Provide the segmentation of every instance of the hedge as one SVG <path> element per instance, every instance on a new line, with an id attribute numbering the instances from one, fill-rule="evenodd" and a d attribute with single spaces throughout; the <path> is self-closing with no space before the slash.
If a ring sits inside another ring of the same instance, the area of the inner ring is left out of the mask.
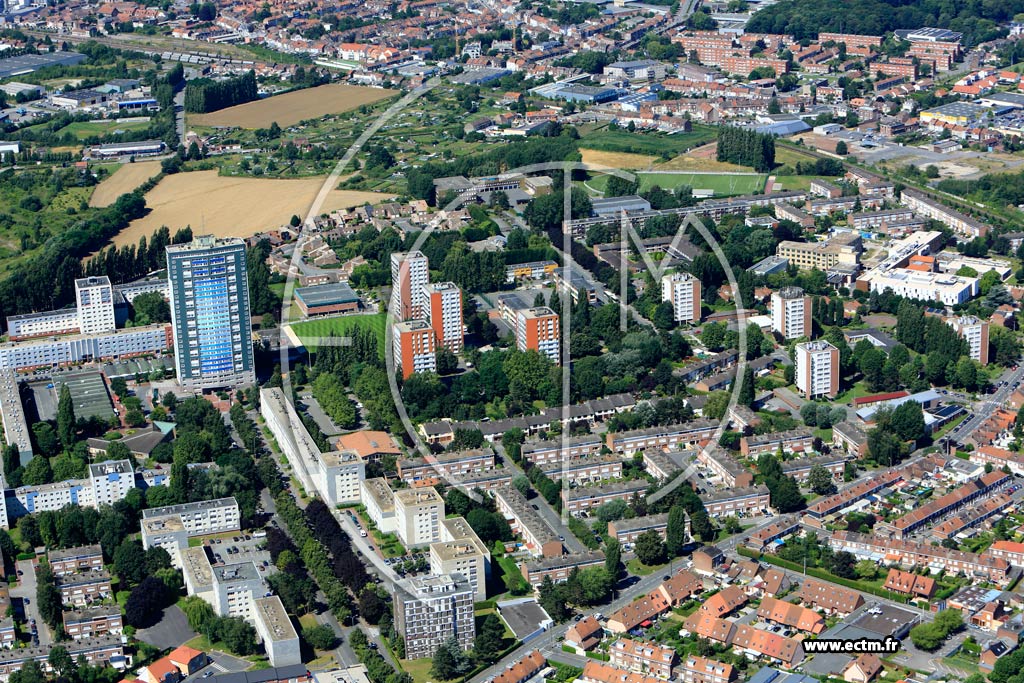
<path id="1" fill-rule="evenodd" d="M 833 583 L 880 597 L 905 604 L 909 602 L 909 597 L 856 581 L 836 576 L 822 569 L 815 567 L 806 567 L 806 574 Z M 737 549 L 738 554 L 754 559 L 763 561 L 798 572 L 803 572 L 804 568 L 797 563 L 788 561 L 773 555 L 766 555 L 757 553 L 739 545 Z"/>

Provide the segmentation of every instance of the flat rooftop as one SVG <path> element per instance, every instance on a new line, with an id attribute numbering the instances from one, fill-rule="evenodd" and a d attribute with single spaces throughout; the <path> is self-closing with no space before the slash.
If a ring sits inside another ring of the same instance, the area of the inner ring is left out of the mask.
<path id="1" fill-rule="evenodd" d="M 275 596 L 259 598 L 254 601 L 256 611 L 266 626 L 272 639 L 277 641 L 296 640 L 298 636 L 291 622 L 279 597 Z"/>
<path id="2" fill-rule="evenodd" d="M 237 506 L 236 500 L 232 497 L 172 505 L 149 509 L 143 511 L 143 518 L 152 518 L 175 514 L 184 514 L 230 506 Z"/>
<path id="3" fill-rule="evenodd" d="M 261 575 L 254 562 L 249 561 L 217 566 L 212 568 L 213 574 L 219 583 L 229 583 L 249 581 L 262 579 Z"/>
<path id="4" fill-rule="evenodd" d="M 331 283 L 322 285 L 298 288 L 295 291 L 295 296 L 301 300 L 309 307 L 325 306 L 349 303 L 359 302 L 360 298 L 347 283 Z"/>
<path id="5" fill-rule="evenodd" d="M 443 499 L 433 486 L 414 489 L 401 489 L 394 492 L 394 496 L 396 504 L 400 503 L 404 506 L 435 504 L 443 504 Z"/>

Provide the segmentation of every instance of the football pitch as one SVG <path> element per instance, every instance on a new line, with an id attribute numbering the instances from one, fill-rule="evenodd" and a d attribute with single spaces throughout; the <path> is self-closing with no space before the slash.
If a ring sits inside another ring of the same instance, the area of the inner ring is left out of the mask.
<path id="1" fill-rule="evenodd" d="M 316 351 L 317 345 L 312 340 L 319 337 L 327 337 L 331 336 L 342 337 L 350 334 L 352 330 L 360 327 L 372 330 L 377 337 L 379 354 L 382 359 L 385 353 L 384 341 L 386 325 L 386 314 L 352 315 L 337 317 L 317 319 L 294 323 L 290 326 L 309 351 Z"/>

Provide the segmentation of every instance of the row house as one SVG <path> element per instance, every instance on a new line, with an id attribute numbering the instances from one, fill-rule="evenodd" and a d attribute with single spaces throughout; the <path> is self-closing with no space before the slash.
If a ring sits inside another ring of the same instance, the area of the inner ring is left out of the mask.
<path id="1" fill-rule="evenodd" d="M 770 496 L 767 486 L 760 485 L 735 488 L 730 488 L 723 491 L 714 492 L 701 498 L 708 514 L 715 518 L 729 516 L 752 516 L 761 514 L 770 508 Z"/>
<path id="2" fill-rule="evenodd" d="M 599 453 L 604 443 L 599 435 L 586 435 L 582 436 L 572 437 L 523 444 L 521 448 L 521 457 L 535 466 L 541 466 L 554 462 L 560 463 L 567 460 L 587 457 Z"/>
<path id="3" fill-rule="evenodd" d="M 883 557 L 888 561 L 907 568 L 919 566 L 945 570 L 948 574 L 962 572 L 968 576 L 990 581 L 999 584 L 1005 583 L 1009 578 L 1010 564 L 1003 559 L 994 557 L 987 553 L 978 554 L 904 540 L 883 538 L 845 531 L 836 531 L 830 536 L 829 541 L 834 550 L 845 550 L 860 558 Z"/>
<path id="4" fill-rule="evenodd" d="M 733 665 L 695 655 L 689 655 L 681 660 L 680 664 L 677 668 L 677 676 L 684 683 L 732 683 L 736 678 L 736 673 Z"/>
<path id="5" fill-rule="evenodd" d="M 86 638 L 68 642 L 65 648 L 72 661 L 76 662 L 81 658 L 89 665 L 99 668 L 110 666 L 122 671 L 128 667 L 129 660 L 125 653 L 125 647 L 121 636 L 109 634 L 101 637 Z M 45 674 L 57 675 L 50 663 L 50 646 L 34 646 L 0 651 L 0 680 L 8 680 L 12 674 L 22 669 L 25 664 L 31 661 L 37 662 Z"/>
<path id="6" fill-rule="evenodd" d="M 62 616 L 65 633 L 74 640 L 110 634 L 117 635 L 121 634 L 123 630 L 123 621 L 120 607 L 116 605 L 99 605 L 97 606 L 64 611 Z"/>
<path id="7" fill-rule="evenodd" d="M 740 463 L 729 453 L 716 444 L 711 444 L 698 452 L 697 461 L 721 479 L 724 486 L 730 488 L 743 488 L 752 486 L 754 482 L 753 474 Z"/>
<path id="8" fill-rule="evenodd" d="M 814 436 L 810 430 L 805 428 L 741 437 L 740 450 L 745 457 L 755 458 L 765 453 L 777 453 L 780 448 L 787 453 L 805 453 L 813 450 Z"/>
<path id="9" fill-rule="evenodd" d="M 800 531 L 800 526 L 799 521 L 795 518 L 784 518 L 773 523 L 769 526 L 749 536 L 745 541 L 746 546 L 758 552 L 763 552 L 768 549 L 771 544 L 789 535 Z"/>
<path id="10" fill-rule="evenodd" d="M 574 570 L 604 565 L 604 554 L 597 551 L 531 559 L 521 562 L 520 569 L 523 576 L 533 588 L 538 589 L 546 578 L 550 578 L 552 582 L 557 583 L 565 582 Z"/>
<path id="11" fill-rule="evenodd" d="M 850 456 L 841 453 L 808 458 L 803 458 L 782 462 L 782 470 L 785 475 L 792 477 L 799 483 L 806 482 L 813 467 L 819 465 L 825 468 L 836 481 L 842 481 L 847 462 L 851 460 Z"/>
<path id="12" fill-rule="evenodd" d="M 735 624 L 727 620 L 713 617 L 701 611 L 697 611 L 685 622 L 684 629 L 689 632 L 716 642 L 732 647 L 734 651 L 765 659 L 788 670 L 795 668 L 803 660 L 804 654 L 801 642 L 795 639 L 782 636 L 776 633 L 744 624 Z"/>
<path id="13" fill-rule="evenodd" d="M 612 452 L 631 454 L 653 448 L 670 449 L 674 447 L 691 447 L 713 437 L 719 426 L 718 421 L 699 419 L 684 423 L 646 428 L 617 433 L 609 432 L 606 438 L 606 444 Z"/>
<path id="14" fill-rule="evenodd" d="M 927 600 L 931 599 L 936 591 L 936 581 L 932 578 L 901 570 L 897 568 L 890 568 L 883 589 L 910 596 Z"/>
<path id="15" fill-rule="evenodd" d="M 565 461 L 548 463 L 540 467 L 541 471 L 549 478 L 555 481 L 565 481 L 572 485 L 579 485 L 613 479 L 622 478 L 622 461 L 619 457 L 612 455 L 596 455 L 583 458 L 576 458 Z"/>
<path id="16" fill-rule="evenodd" d="M 641 534 L 651 531 L 656 532 L 663 540 L 666 538 L 668 513 L 634 517 L 633 518 L 616 520 L 608 522 L 608 536 L 615 539 L 622 545 L 633 544 Z"/>
<path id="17" fill-rule="evenodd" d="M 811 609 L 770 597 L 765 597 L 758 608 L 757 613 L 758 618 L 771 624 L 777 624 L 787 626 L 797 630 L 817 635 L 823 632 L 826 626 L 824 619 L 819 613 Z"/>
<path id="18" fill-rule="evenodd" d="M 653 675 L 659 678 L 668 679 L 672 678 L 676 655 L 675 650 L 652 643 L 626 638 L 620 638 L 612 644 L 609 650 L 611 665 L 636 672 Z"/>
<path id="19" fill-rule="evenodd" d="M 398 460 L 397 471 L 399 477 L 408 484 L 413 485 L 422 480 L 435 480 L 439 477 L 446 478 L 453 475 L 459 475 L 475 472 L 485 472 L 493 470 L 495 466 L 495 452 L 490 448 L 484 448 L 442 453 L 425 457 Z"/>
<path id="20" fill-rule="evenodd" d="M 811 519 L 820 520 L 834 514 L 841 512 L 867 497 L 903 479 L 902 470 L 893 468 L 885 471 L 839 492 L 816 502 L 807 508 L 807 514 Z"/>
<path id="21" fill-rule="evenodd" d="M 518 490 L 510 486 L 496 489 L 491 492 L 495 500 L 497 509 L 509 522 L 513 532 L 521 537 L 528 551 L 536 557 L 554 557 L 561 556 L 563 552 L 563 544 L 558 536 Z"/>
<path id="22" fill-rule="evenodd" d="M 55 576 L 74 574 L 83 571 L 102 570 L 104 566 L 102 550 L 99 545 L 92 545 L 48 551 L 47 557 L 50 567 Z"/>
<path id="23" fill-rule="evenodd" d="M 579 516 L 608 502 L 615 500 L 620 500 L 628 502 L 634 497 L 643 495 L 647 488 L 648 484 L 645 480 L 634 480 L 621 482 L 600 486 L 596 486 L 574 489 L 563 489 L 561 495 L 564 510 L 570 514 Z"/>
<path id="24" fill-rule="evenodd" d="M 994 471 L 966 483 L 954 490 L 915 509 L 892 522 L 885 522 L 875 526 L 875 533 L 887 534 L 898 539 L 905 538 L 918 529 L 985 496 L 1007 483 L 1011 476 L 1000 471 Z"/>
<path id="25" fill-rule="evenodd" d="M 822 610 L 828 615 L 835 615 L 844 617 L 854 612 L 865 604 L 863 596 L 857 591 L 830 583 L 807 577 L 803 582 L 797 595 L 798 601 L 802 604 L 815 610 Z"/>
<path id="26" fill-rule="evenodd" d="M 995 496 L 975 506 L 933 528 L 931 532 L 931 538 L 939 542 L 966 532 L 996 516 L 1001 515 L 1017 503 L 1006 493 L 1000 493 Z"/>
<path id="27" fill-rule="evenodd" d="M 55 576 L 55 584 L 61 596 L 63 605 L 83 606 L 89 603 L 105 599 L 112 596 L 111 575 L 105 570 L 90 570 L 81 573 L 59 576 Z"/>

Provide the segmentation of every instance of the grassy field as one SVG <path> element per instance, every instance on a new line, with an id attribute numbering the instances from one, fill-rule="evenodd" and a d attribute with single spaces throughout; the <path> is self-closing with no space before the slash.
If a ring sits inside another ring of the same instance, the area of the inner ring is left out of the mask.
<path id="1" fill-rule="evenodd" d="M 683 185 L 689 186 L 694 189 L 712 189 L 716 196 L 751 194 L 762 190 L 766 179 L 765 175 L 710 174 L 690 173 L 640 173 L 636 173 L 640 179 L 640 190 L 644 191 L 655 185 L 671 190 Z M 607 183 L 609 175 L 600 175 L 586 183 L 593 190 L 603 191 Z"/>
<path id="2" fill-rule="evenodd" d="M 93 191 L 89 204 L 94 207 L 105 207 L 110 205 L 121 195 L 132 191 L 160 172 L 160 162 L 155 161 L 130 163 L 122 165 L 110 176 L 101 182 Z"/>
<path id="3" fill-rule="evenodd" d="M 148 237 L 162 226 L 167 226 L 172 233 L 185 226 L 191 226 L 195 234 L 211 234 L 221 237 L 247 237 L 261 231 L 276 228 L 286 224 L 293 215 L 305 216 L 310 209 L 323 183 L 323 178 L 277 179 L 220 176 L 217 171 L 196 171 L 168 175 L 146 195 L 146 202 L 151 211 L 147 216 L 133 222 L 113 239 L 115 245 L 136 244 L 141 236 Z M 391 195 L 353 191 L 331 190 L 319 211 L 324 213 L 339 209 L 383 201 Z"/>
<path id="4" fill-rule="evenodd" d="M 118 131 L 127 131 L 142 130 L 149 128 L 151 124 L 147 116 L 147 120 L 132 121 L 128 120 L 88 121 L 74 122 L 63 128 L 58 132 L 63 133 L 69 132 L 74 134 L 78 139 L 83 140 L 94 137 L 107 137 Z"/>
<path id="5" fill-rule="evenodd" d="M 216 126 L 229 126 L 254 129 L 268 127 L 274 120 L 282 127 L 290 126 L 304 120 L 315 119 L 331 114 L 341 113 L 391 97 L 397 93 L 393 90 L 338 84 L 332 84 L 291 92 L 205 114 L 192 114 L 187 117 L 189 125 Z"/>
<path id="6" fill-rule="evenodd" d="M 377 336 L 380 356 L 384 358 L 384 339 L 386 324 L 386 314 L 382 313 L 375 315 L 353 315 L 341 317 L 312 320 L 296 323 L 291 326 L 296 335 L 303 341 L 318 337 L 343 336 L 353 329 L 360 327 L 371 329 Z M 306 345 L 310 350 L 315 351 L 316 345 L 311 343 Z"/>
<path id="7" fill-rule="evenodd" d="M 581 146 L 590 149 L 609 152 L 623 152 L 642 155 L 661 156 L 665 154 L 677 155 L 688 151 L 714 140 L 716 136 L 715 129 L 707 126 L 694 125 L 692 132 L 671 135 L 653 132 L 632 132 L 622 129 L 609 130 L 606 128 L 597 130 L 581 138 Z"/>
<path id="8" fill-rule="evenodd" d="M 660 159 L 655 156 L 622 152 L 613 152 L 590 149 L 581 149 L 582 161 L 585 163 L 619 169 L 644 169 L 649 168 Z"/>
<path id="9" fill-rule="evenodd" d="M 656 165 L 655 170 L 703 171 L 720 172 L 726 173 L 731 172 L 751 172 L 751 168 L 732 163 L 717 161 L 716 156 L 717 143 L 711 143 L 701 147 L 695 148 L 686 153 Z"/>

